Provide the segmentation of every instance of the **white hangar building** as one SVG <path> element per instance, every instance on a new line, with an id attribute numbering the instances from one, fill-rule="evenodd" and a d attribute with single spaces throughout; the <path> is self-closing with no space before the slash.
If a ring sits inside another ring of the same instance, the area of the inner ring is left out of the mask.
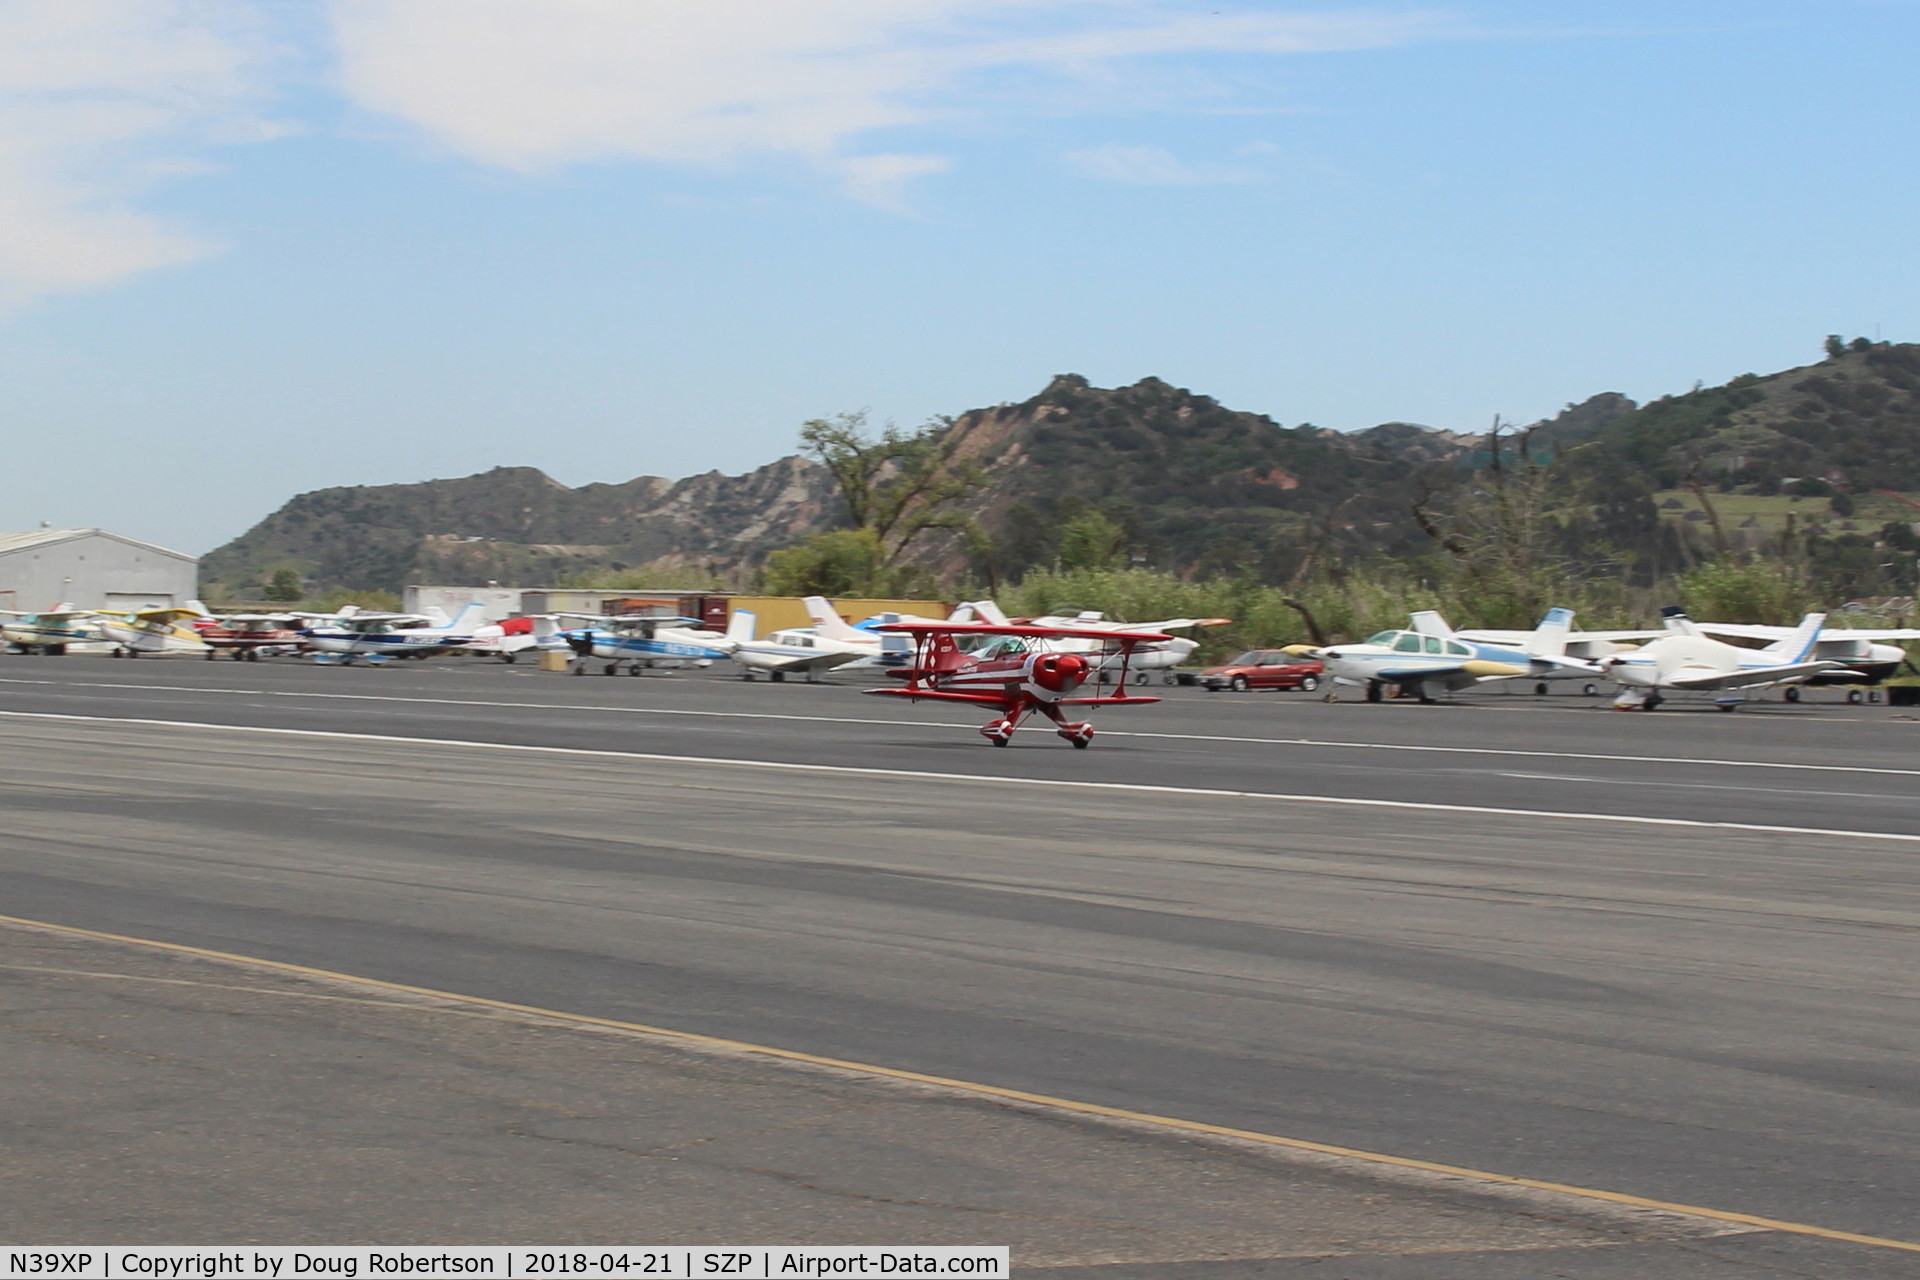
<path id="1" fill-rule="evenodd" d="M 96 528 L 78 528 L 0 534 L 0 609 L 38 613 L 66 600 L 80 608 L 127 609 L 185 604 L 198 594 L 198 558 Z"/>

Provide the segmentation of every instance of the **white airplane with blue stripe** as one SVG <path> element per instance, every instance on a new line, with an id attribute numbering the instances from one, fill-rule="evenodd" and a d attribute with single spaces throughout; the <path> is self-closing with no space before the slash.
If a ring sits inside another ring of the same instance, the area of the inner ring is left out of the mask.
<path id="1" fill-rule="evenodd" d="M 1452 692 L 1486 682 L 1519 679 L 1541 681 L 1568 679 L 1596 680 L 1606 673 L 1598 663 L 1566 654 L 1573 614 L 1568 609 L 1550 609 L 1534 633 L 1513 633 L 1515 642 L 1495 643 L 1467 639 L 1452 630 L 1436 611 L 1421 611 L 1410 615 L 1411 629 L 1377 633 L 1364 642 L 1315 648 L 1303 645 L 1290 646 L 1287 651 L 1318 658 L 1336 682 L 1365 687 L 1367 701 L 1381 701 L 1390 685 L 1429 704 L 1440 692 Z"/>
<path id="2" fill-rule="evenodd" d="M 316 662 L 350 666 L 360 661 L 378 665 L 397 657 L 424 657 L 466 646 L 484 626 L 485 605 L 475 602 L 465 606 L 450 621 L 430 615 L 357 612 L 327 625 L 309 627 L 300 633 L 304 644 L 315 652 Z"/>
<path id="3" fill-rule="evenodd" d="M 559 639 L 573 651 L 572 675 L 584 675 L 590 662 L 604 660 L 603 674 L 617 675 L 622 668 L 635 677 L 643 670 L 703 667 L 732 655 L 736 642 L 720 634 L 702 629 L 701 620 L 686 617 L 630 616 L 605 616 L 562 613 L 552 616 L 585 620 L 588 625 L 559 631 Z M 546 646 L 544 619 L 536 619 L 535 633 L 542 648 Z"/>
<path id="4" fill-rule="evenodd" d="M 1763 649 L 1742 648 L 1716 640 L 1702 633 L 1680 608 L 1663 609 L 1668 633 L 1635 650 L 1609 655 L 1599 661 L 1621 688 L 1613 705 L 1620 710 L 1654 710 L 1664 701 L 1663 691 L 1721 693 L 1714 704 L 1722 710 L 1731 710 L 1744 700 L 1733 691 L 1777 685 L 1797 685 L 1819 675 L 1848 673 L 1845 662 L 1815 657 L 1826 618 L 1824 613 L 1808 613 L 1790 633 Z"/>

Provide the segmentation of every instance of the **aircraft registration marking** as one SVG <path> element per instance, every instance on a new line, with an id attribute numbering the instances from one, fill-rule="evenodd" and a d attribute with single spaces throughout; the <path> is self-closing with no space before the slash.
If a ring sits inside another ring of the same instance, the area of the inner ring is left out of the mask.
<path id="1" fill-rule="evenodd" d="M 255 689 L 214 689 L 206 687 L 39 680 L 0 677 L 0 683 L 67 688 L 132 689 L 214 695 L 373 702 L 531 710 L 585 711 L 612 714 L 834 723 L 947 730 L 975 727 L 957 722 L 648 707 L 628 707 L 599 704 L 563 704 L 515 701 Z M 1100 737 L 1132 738 L 1339 749 L 1657 764 L 1671 764 L 1912 777 L 1920 777 L 1920 769 L 1720 759 L 1409 744 L 1117 730 L 1102 727 Z M 1051 726 L 1028 726 L 1018 732 L 1051 733 Z"/>
<path id="2" fill-rule="evenodd" d="M 1647 816 L 1513 808 L 1358 797 L 1344 797 L 1077 779 L 1055 779 L 717 757 L 310 729 L 238 725 L 151 718 L 0 710 L 0 717 L 70 723 L 97 723 L 425 746 L 731 768 L 992 785 L 1262 801 L 1308 805 L 1484 815 L 1645 826 L 1884 841 L 1920 844 L 1920 834 L 1820 828 Z"/>
<path id="3" fill-rule="evenodd" d="M 662 1039 L 680 1044 L 845 1071 L 877 1078 L 898 1080 L 1079 1115 L 1229 1139 L 1371 1165 L 1435 1174 L 1498 1186 L 1542 1192 L 1766 1230 L 1920 1254 L 1920 1243 L 1737 1212 L 1660 1200 L 1627 1193 L 1512 1175 L 1090 1102 L 740 1040 L 418 986 L 259 957 L 0 914 L 0 924 L 123 944 L 320 979 L 365 988 L 560 1022 L 601 1031 Z"/>

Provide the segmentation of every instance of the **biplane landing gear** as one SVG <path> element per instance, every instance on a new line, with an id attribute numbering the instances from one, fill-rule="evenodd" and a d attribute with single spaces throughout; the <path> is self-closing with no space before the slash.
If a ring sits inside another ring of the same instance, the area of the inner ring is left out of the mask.
<path id="1" fill-rule="evenodd" d="M 1007 747 L 1016 726 L 1012 718 L 1002 718 L 988 723 L 980 728 L 979 732 L 995 747 Z"/>
<path id="2" fill-rule="evenodd" d="M 1088 722 L 1071 722 L 1066 720 L 1064 715 L 1056 705 L 1044 703 L 1037 708 L 1056 725 L 1056 731 L 1059 736 L 1071 743 L 1075 749 L 1084 749 L 1089 746 L 1094 733 L 1093 727 Z"/>

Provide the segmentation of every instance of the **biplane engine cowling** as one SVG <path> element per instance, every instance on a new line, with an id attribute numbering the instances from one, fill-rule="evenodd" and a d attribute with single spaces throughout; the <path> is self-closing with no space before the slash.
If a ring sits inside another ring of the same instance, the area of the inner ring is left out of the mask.
<path id="1" fill-rule="evenodd" d="M 1033 666 L 1033 678 L 1035 683 L 1051 692 L 1064 694 L 1076 688 L 1085 681 L 1090 670 L 1090 662 L 1080 654 L 1045 654 L 1035 659 Z"/>

